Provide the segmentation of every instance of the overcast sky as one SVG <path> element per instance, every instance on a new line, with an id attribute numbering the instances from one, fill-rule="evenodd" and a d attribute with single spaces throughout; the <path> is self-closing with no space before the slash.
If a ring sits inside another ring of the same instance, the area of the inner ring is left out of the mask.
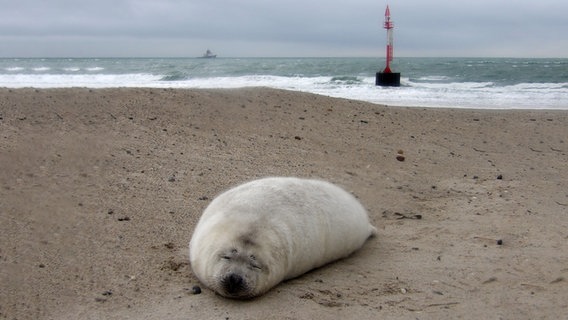
<path id="1" fill-rule="evenodd" d="M 223 57 L 294 56 L 361 56 L 370 57 L 384 55 L 385 31 L 382 27 L 385 7 L 388 1 L 395 26 L 394 32 L 395 56 L 486 57 L 568 57 L 568 0 L 562 0 L 361 0 L 150 0 L 0 0 L 0 57 L 183 57 L 200 55 L 208 48 Z"/>

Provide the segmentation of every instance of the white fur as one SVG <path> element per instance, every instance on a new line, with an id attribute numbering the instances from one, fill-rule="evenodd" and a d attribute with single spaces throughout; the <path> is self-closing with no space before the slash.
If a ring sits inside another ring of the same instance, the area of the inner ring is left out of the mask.
<path id="1" fill-rule="evenodd" d="M 193 271 L 203 284 L 224 296 L 236 298 L 248 298 L 260 295 L 284 280 L 296 277 L 312 269 L 338 259 L 346 257 L 361 247 L 376 230 L 369 222 L 366 211 L 352 195 L 337 186 L 324 181 L 293 178 L 276 177 L 257 180 L 240 185 L 223 193 L 213 200 L 203 213 L 194 231 L 190 244 L 190 260 Z"/>

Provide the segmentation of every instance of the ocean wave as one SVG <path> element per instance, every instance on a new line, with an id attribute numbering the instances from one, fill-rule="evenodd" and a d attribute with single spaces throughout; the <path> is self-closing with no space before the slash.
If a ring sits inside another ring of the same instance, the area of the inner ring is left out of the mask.
<path id="1" fill-rule="evenodd" d="M 102 88 L 127 87 L 148 87 L 155 86 L 156 81 L 159 81 L 159 77 L 148 74 L 126 74 L 122 75 L 102 74 L 54 74 L 45 73 L 41 74 L 0 74 L 0 87 L 13 88 L 35 87 L 36 88 L 62 88 L 79 87 Z"/>
<path id="2" fill-rule="evenodd" d="M 442 81 L 446 81 L 450 80 L 450 78 L 446 76 L 421 76 L 423 77 L 413 78 L 408 79 L 413 82 L 426 82 L 433 81 L 437 82 Z"/>
<path id="3" fill-rule="evenodd" d="M 8 73 L 0 74 L 0 87 L 20 88 L 25 87 L 50 88 L 80 87 L 101 88 L 132 87 L 169 88 L 227 88 L 264 87 L 307 92 L 335 97 L 367 101 L 380 104 L 407 106 L 434 107 L 453 107 L 495 109 L 568 109 L 568 83 L 523 83 L 505 86 L 489 82 L 419 82 L 407 77 L 401 78 L 401 87 L 376 87 L 374 76 L 328 76 L 306 77 L 298 76 L 292 77 L 269 75 L 257 75 L 206 77 L 191 77 L 181 72 L 177 72 L 165 75 L 155 75 L 147 73 L 113 74 L 86 73 L 59 74 L 39 73 L 26 74 L 18 73 Z"/>
<path id="4" fill-rule="evenodd" d="M 504 87 L 507 88 L 515 90 L 533 90 L 537 91 L 548 90 L 561 90 L 568 89 L 568 83 L 521 83 L 519 84 L 518 84 L 506 86 Z"/>
<path id="5" fill-rule="evenodd" d="M 161 81 L 182 81 L 187 80 L 190 78 L 189 75 L 183 72 L 180 72 L 176 71 L 169 74 L 163 76 L 160 80 Z"/>
<path id="6" fill-rule="evenodd" d="M 331 78 L 330 82 L 336 84 L 359 84 L 363 81 L 357 77 L 353 76 L 336 76 Z"/>
<path id="7" fill-rule="evenodd" d="M 8 67 L 3 69 L 9 72 L 16 72 L 24 70 L 24 68 L 22 67 Z"/>
<path id="8" fill-rule="evenodd" d="M 410 79 L 408 80 L 408 86 L 420 88 L 425 88 L 443 90 L 464 90 L 481 89 L 490 88 L 495 86 L 495 82 L 450 82 L 446 83 L 436 82 L 416 82 Z"/>

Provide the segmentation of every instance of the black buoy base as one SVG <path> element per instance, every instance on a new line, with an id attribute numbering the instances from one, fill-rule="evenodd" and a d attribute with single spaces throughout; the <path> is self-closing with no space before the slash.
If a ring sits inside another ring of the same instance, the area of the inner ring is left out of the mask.
<path id="1" fill-rule="evenodd" d="M 376 85 L 379 86 L 396 86 L 396 87 L 400 86 L 400 73 L 391 73 L 377 72 L 376 75 Z"/>

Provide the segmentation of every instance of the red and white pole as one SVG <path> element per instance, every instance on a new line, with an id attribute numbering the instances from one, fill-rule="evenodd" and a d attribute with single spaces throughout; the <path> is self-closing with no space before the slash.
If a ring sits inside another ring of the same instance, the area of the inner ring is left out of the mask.
<path id="1" fill-rule="evenodd" d="M 383 72 L 386 73 L 390 73 L 392 72 L 390 68 L 390 63 L 393 59 L 393 31 L 394 25 L 392 21 L 390 19 L 390 12 L 388 4 L 386 8 L 385 15 L 384 28 L 387 29 L 387 34 L 386 57 L 386 67 Z"/>
<path id="2" fill-rule="evenodd" d="M 393 60 L 393 31 L 394 25 L 390 18 L 390 10 L 388 4 L 385 13 L 385 20 L 383 26 L 387 31 L 386 61 L 386 66 L 384 70 L 376 73 L 376 80 L 375 84 L 379 86 L 400 86 L 400 73 L 391 71 L 390 64 Z"/>

